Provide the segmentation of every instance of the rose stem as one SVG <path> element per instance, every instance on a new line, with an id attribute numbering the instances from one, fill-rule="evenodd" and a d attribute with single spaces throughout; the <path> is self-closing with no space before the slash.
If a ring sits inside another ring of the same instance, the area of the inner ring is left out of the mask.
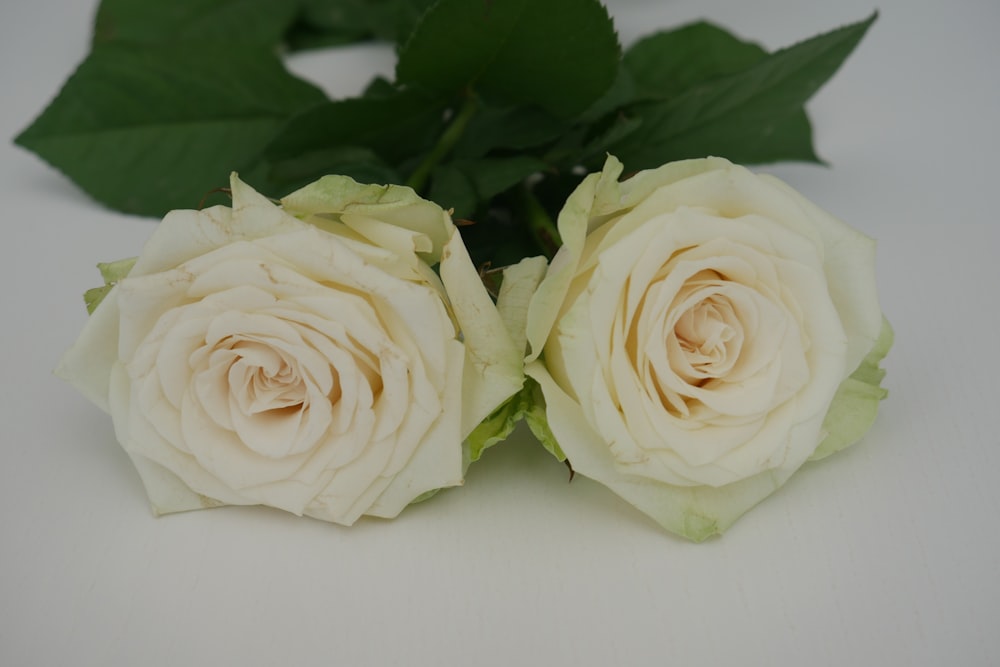
<path id="1" fill-rule="evenodd" d="M 467 125 L 476 112 L 477 104 L 473 95 L 467 93 L 458 111 L 435 145 L 407 180 L 406 185 L 420 193 L 426 185 L 432 171 L 450 152 L 461 137 Z"/>

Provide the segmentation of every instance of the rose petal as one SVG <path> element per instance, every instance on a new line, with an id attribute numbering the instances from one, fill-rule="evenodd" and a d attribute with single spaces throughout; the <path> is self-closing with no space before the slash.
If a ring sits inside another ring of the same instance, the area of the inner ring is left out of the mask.
<path id="1" fill-rule="evenodd" d="M 460 448 L 455 448 L 452 444 L 461 440 L 461 410 L 457 409 L 462 400 L 461 368 L 465 352 L 461 344 L 453 342 L 449 346 L 451 376 L 445 384 L 445 393 L 441 399 L 444 410 L 426 434 L 423 446 L 418 449 L 386 487 L 367 511 L 370 515 L 388 518 L 395 517 L 414 498 L 426 492 L 439 488 L 454 486 L 462 483 L 462 456 Z"/>
<path id="2" fill-rule="evenodd" d="M 440 268 L 442 280 L 448 291 L 455 316 L 462 332 L 466 355 L 462 384 L 463 398 L 462 439 L 466 436 L 497 407 L 520 389 L 523 383 L 522 361 L 525 349 L 516 345 L 509 334 L 499 313 L 485 290 L 459 234 L 456 229 L 444 250 Z"/>

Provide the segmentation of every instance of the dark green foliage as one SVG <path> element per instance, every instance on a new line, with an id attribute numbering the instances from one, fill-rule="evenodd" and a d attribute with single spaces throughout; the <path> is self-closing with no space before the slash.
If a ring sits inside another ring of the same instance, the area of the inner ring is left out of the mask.
<path id="1" fill-rule="evenodd" d="M 772 54 L 709 23 L 697 23 L 654 34 L 621 53 L 612 21 L 598 0 L 321 0 L 102 0 L 96 19 L 93 50 L 48 108 L 15 140 L 58 168 L 99 201 L 119 210 L 147 215 L 196 206 L 234 170 L 267 195 L 279 196 L 329 173 L 347 174 L 361 181 L 406 183 L 473 224 L 462 227 L 476 261 L 499 264 L 553 249 L 537 234 L 539 214 L 553 218 L 584 171 L 599 169 L 607 153 L 616 154 L 631 172 L 676 159 L 713 154 L 749 164 L 792 159 L 817 162 L 804 104 L 849 55 L 876 17 L 835 30 Z M 308 48 L 373 39 L 395 42 L 399 55 L 395 82 L 376 78 L 359 97 L 334 101 L 284 70 L 278 54 L 284 49 Z"/>

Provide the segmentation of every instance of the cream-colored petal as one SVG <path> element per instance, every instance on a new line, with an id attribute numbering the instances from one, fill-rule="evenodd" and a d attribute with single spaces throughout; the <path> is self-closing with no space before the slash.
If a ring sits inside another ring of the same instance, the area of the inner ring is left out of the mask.
<path id="1" fill-rule="evenodd" d="M 238 241 L 256 239 L 302 228 L 305 224 L 289 215 L 234 176 L 230 179 L 233 202 L 232 208 L 219 206 L 198 211 L 179 210 L 168 213 L 145 245 L 129 276 L 135 277 L 171 270 L 185 262 Z"/>
<path id="2" fill-rule="evenodd" d="M 503 278 L 497 299 L 497 309 L 511 338 L 514 349 L 526 351 L 527 332 L 526 330 L 529 304 L 548 267 L 547 261 L 543 256 L 523 258 L 519 263 L 506 267 L 503 271 Z"/>
<path id="3" fill-rule="evenodd" d="M 366 503 L 371 501 L 388 485 L 391 475 L 382 476 L 398 444 L 394 438 L 382 441 L 368 441 L 363 454 L 346 465 L 335 470 L 326 470 L 320 481 L 319 487 L 312 495 L 304 509 L 305 513 L 349 526 L 367 511 Z M 407 443 L 411 452 L 419 443 Z"/>
<path id="4" fill-rule="evenodd" d="M 391 251 L 402 259 L 406 259 L 412 257 L 414 261 L 419 261 L 415 255 L 432 253 L 435 249 L 432 239 L 424 233 L 385 222 L 373 216 L 359 213 L 345 213 L 340 216 L 341 222 L 349 228 L 378 247 Z"/>
<path id="5" fill-rule="evenodd" d="M 199 494 L 192 490 L 178 477 L 166 468 L 138 454 L 129 453 L 129 456 L 143 483 L 153 511 L 157 516 L 173 513 L 216 507 L 226 504 L 218 500 Z"/>
<path id="6" fill-rule="evenodd" d="M 558 379 L 561 386 L 583 404 L 587 404 L 589 400 L 591 384 L 599 366 L 599 356 L 590 328 L 590 304 L 588 298 L 582 297 L 577 299 L 561 317 L 546 343 L 543 360 L 549 372 Z"/>
<path id="7" fill-rule="evenodd" d="M 590 428 L 577 403 L 562 391 L 542 365 L 536 362 L 525 367 L 527 374 L 539 382 L 546 400 L 546 415 L 551 429 L 575 471 L 604 485 L 668 530 L 696 541 L 721 533 L 745 512 L 779 488 L 796 469 L 791 467 L 768 471 L 726 486 L 715 488 L 707 486 L 675 486 L 640 476 L 620 473 L 609 448 L 601 436 Z"/>
<path id="8" fill-rule="evenodd" d="M 181 432 L 186 446 L 197 461 L 184 461 L 187 465 L 185 471 L 176 471 L 185 480 L 202 476 L 199 468 L 221 482 L 227 487 L 245 495 L 245 489 L 284 480 L 294 476 L 308 459 L 309 453 L 273 458 L 259 454 L 247 445 L 236 432 L 221 428 L 207 413 L 205 408 L 190 391 L 185 396 L 181 409 Z M 283 509 L 299 513 L 309 497 L 298 497 L 294 503 L 283 505 Z M 137 449 L 151 458 L 174 469 L 168 462 L 159 458 L 158 454 L 140 443 Z"/>
<path id="9" fill-rule="evenodd" d="M 108 395 L 112 366 L 118 361 L 118 349 L 120 312 L 118 302 L 118 286 L 109 292 L 100 305 L 88 319 L 81 333 L 71 348 L 64 354 L 55 370 L 56 375 L 70 383 L 89 400 L 106 412 L 110 411 Z"/>
<path id="10" fill-rule="evenodd" d="M 346 176 L 327 176 L 281 199 L 285 210 L 296 216 L 320 215 L 338 219 L 345 214 L 365 216 L 424 235 L 433 242 L 429 252 L 422 252 L 424 259 L 432 264 L 439 261 L 443 247 L 450 237 L 454 227 L 448 214 L 437 204 L 420 198 L 411 188 L 394 185 L 370 185 L 360 184 Z"/>
<path id="11" fill-rule="evenodd" d="M 389 477 L 376 477 L 364 488 L 358 487 L 355 496 L 345 495 L 337 495 L 332 491 L 320 491 L 313 499 L 304 511 L 305 515 L 326 521 L 346 526 L 351 526 L 360 518 L 391 482 Z M 324 488 L 333 487 L 328 481 Z"/>
<path id="12" fill-rule="evenodd" d="M 370 507 L 365 510 L 366 514 L 387 518 L 395 517 L 402 509 L 416 498 L 428 491 L 462 484 L 462 443 L 463 435 L 461 431 L 463 390 L 460 374 L 465 353 L 461 345 L 456 342 L 449 345 L 450 374 L 441 403 L 443 411 L 430 429 L 426 433 L 412 457 Z"/>
<path id="13" fill-rule="evenodd" d="M 845 365 L 847 373 L 853 372 L 878 339 L 882 323 L 882 314 L 877 295 L 875 269 L 875 241 L 858 230 L 854 229 L 818 207 L 782 181 L 767 175 L 760 175 L 762 182 L 767 183 L 796 203 L 818 231 L 824 247 L 824 266 L 830 295 L 840 316 L 848 341 Z"/>
<path id="14" fill-rule="evenodd" d="M 590 216 L 597 196 L 603 201 L 614 201 L 616 197 L 617 179 L 623 167 L 615 160 L 609 159 L 603 172 L 588 175 L 568 198 L 558 216 L 557 224 L 562 241 L 562 245 L 552 260 L 545 275 L 529 305 L 526 330 L 529 352 L 527 360 L 537 359 L 559 314 L 560 309 L 580 261 L 591 220 Z"/>
<path id="15" fill-rule="evenodd" d="M 142 456 L 172 472 L 196 493 L 215 499 L 224 504 L 256 504 L 253 500 L 245 498 L 202 468 L 193 456 L 175 447 L 162 436 L 141 411 L 133 408 L 133 387 L 124 366 L 116 363 L 112 368 L 109 397 L 116 436 L 123 448 L 132 456 Z"/>
<path id="16" fill-rule="evenodd" d="M 523 383 L 523 350 L 516 347 L 496 307 L 490 298 L 470 258 L 460 235 L 456 229 L 444 250 L 440 267 L 441 278 L 448 292 L 453 311 L 461 329 L 462 339 L 466 352 L 463 376 L 462 421 L 461 432 L 463 439 L 484 419 L 508 398 L 519 390 Z"/>

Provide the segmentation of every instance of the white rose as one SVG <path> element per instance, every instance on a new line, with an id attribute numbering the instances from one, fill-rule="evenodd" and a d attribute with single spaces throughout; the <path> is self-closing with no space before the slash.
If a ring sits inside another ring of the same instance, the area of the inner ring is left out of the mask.
<path id="1" fill-rule="evenodd" d="M 233 176 L 233 206 L 171 213 L 161 223 L 129 273 L 107 293 L 57 371 L 113 417 L 116 435 L 140 473 L 157 514 L 225 504 L 261 504 L 348 525 L 363 515 L 392 517 L 425 492 L 463 483 L 463 439 L 479 422 L 522 385 L 521 355 L 509 338 L 448 214 L 402 186 L 364 186 L 344 177 L 328 177 L 293 194 L 278 207 Z M 440 280 L 430 267 L 440 261 Z"/>
<path id="2" fill-rule="evenodd" d="M 858 439 L 871 423 L 881 391 L 877 364 L 891 343 L 891 329 L 885 328 L 875 289 L 874 242 L 814 206 L 782 182 L 715 158 L 674 163 L 618 181 L 623 165 L 610 157 L 602 173 L 589 175 L 568 200 L 557 222 L 564 242 L 529 305 L 527 335 L 531 352 L 526 372 L 541 385 L 550 432 L 575 471 L 604 484 L 671 531 L 699 540 L 720 531 L 786 481 L 808 458 L 823 456 Z"/>

